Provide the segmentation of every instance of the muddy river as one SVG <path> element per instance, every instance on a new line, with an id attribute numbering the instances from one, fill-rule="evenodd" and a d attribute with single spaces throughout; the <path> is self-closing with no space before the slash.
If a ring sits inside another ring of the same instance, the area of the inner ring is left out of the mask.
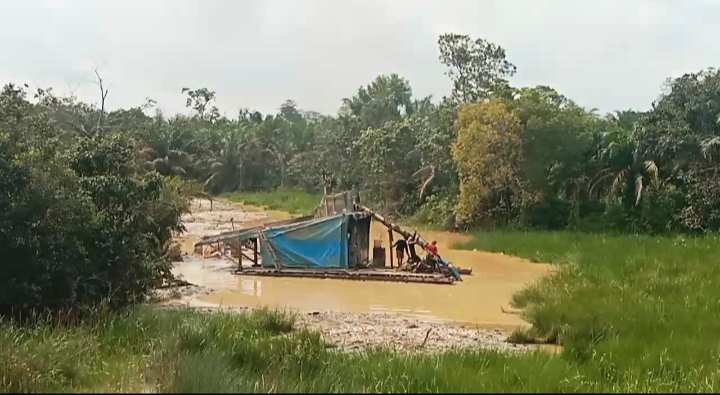
<path id="1" fill-rule="evenodd" d="M 213 293 L 196 297 L 202 304 L 228 306 L 264 306 L 295 309 L 303 311 L 330 311 L 346 313 L 366 313 L 383 312 L 430 321 L 450 321 L 506 331 L 528 325 L 518 315 L 503 313 L 501 309 L 507 307 L 513 294 L 552 270 L 551 265 L 532 263 L 526 260 L 499 254 L 477 251 L 454 250 L 449 247 L 455 243 L 466 241 L 468 236 L 446 232 L 419 231 L 425 240 L 437 240 L 440 254 L 457 266 L 471 268 L 474 274 L 463 276 L 463 281 L 451 285 L 419 284 L 328 279 L 253 277 L 232 275 L 235 266 L 226 259 L 192 256 L 193 245 L 202 236 L 229 230 L 235 227 L 287 218 L 287 213 L 267 212 L 226 202 L 216 202 L 211 213 L 207 202 L 202 202 L 192 215 L 184 218 L 188 232 L 181 239 L 183 252 L 188 252 L 184 262 L 176 264 L 174 272 L 193 284 L 213 289 Z M 374 222 L 371 231 L 373 239 L 382 239 L 385 247 L 389 251 L 387 230 L 380 224 Z M 386 261 L 390 263 L 389 252 Z"/>

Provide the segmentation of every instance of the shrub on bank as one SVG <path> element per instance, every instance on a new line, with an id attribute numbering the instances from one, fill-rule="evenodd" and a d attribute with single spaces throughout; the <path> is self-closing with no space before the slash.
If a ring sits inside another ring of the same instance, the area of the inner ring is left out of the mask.
<path id="1" fill-rule="evenodd" d="M 50 133 L 25 136 L 30 142 L 18 140 L 12 132 L 0 134 L 0 198 L 0 252 L 3 274 L 0 278 L 0 315 L 22 317 L 48 312 L 78 312 L 79 307 L 91 307 L 105 300 L 111 308 L 122 307 L 143 299 L 149 289 L 170 275 L 169 264 L 163 256 L 173 232 L 181 229 L 180 214 L 187 209 L 187 203 L 168 188 L 157 173 L 137 174 L 132 145 L 122 136 L 110 134 L 72 139 L 61 152 L 53 147 L 57 142 Z"/>

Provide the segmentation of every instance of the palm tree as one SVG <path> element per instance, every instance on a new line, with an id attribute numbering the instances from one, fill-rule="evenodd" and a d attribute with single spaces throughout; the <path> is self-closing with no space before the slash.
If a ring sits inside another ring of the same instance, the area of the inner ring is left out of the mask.
<path id="1" fill-rule="evenodd" d="M 619 133 L 615 132 L 606 136 L 610 141 L 600 152 L 599 159 L 606 163 L 605 167 L 590 180 L 589 194 L 591 195 L 595 192 L 605 190 L 608 197 L 633 191 L 632 196 L 636 206 L 640 201 L 644 190 L 648 184 L 658 187 L 660 183 L 658 169 L 654 161 L 639 159 L 635 143 L 628 133 Z"/>
<path id="2" fill-rule="evenodd" d="M 220 129 L 215 135 L 215 145 L 220 148 L 217 155 L 202 162 L 202 166 L 206 171 L 207 176 L 202 190 L 205 191 L 209 189 L 215 191 L 230 191 L 240 189 L 242 185 L 242 171 L 244 170 L 245 158 L 247 150 L 251 150 L 257 149 L 257 144 L 247 125 L 234 123 Z"/>
<path id="3" fill-rule="evenodd" d="M 163 175 L 185 175 L 187 172 L 187 167 L 192 165 L 194 156 L 190 153 L 198 150 L 199 142 L 192 134 L 192 125 L 186 124 L 185 120 L 178 118 L 166 121 L 159 113 L 155 119 L 153 126 L 149 131 L 148 138 L 149 144 L 142 149 L 142 153 L 145 159 L 145 169 L 156 171 Z"/>

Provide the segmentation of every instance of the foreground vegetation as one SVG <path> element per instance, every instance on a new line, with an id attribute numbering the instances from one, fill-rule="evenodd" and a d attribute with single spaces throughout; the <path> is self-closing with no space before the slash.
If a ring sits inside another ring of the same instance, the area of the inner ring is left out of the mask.
<path id="1" fill-rule="evenodd" d="M 139 307 L 123 313 L 99 314 L 82 324 L 65 325 L 46 323 L 23 327 L 8 321 L 0 322 L 0 373 L 4 392 L 71 391 L 254 392 L 505 392 L 600 391 L 604 392 L 713 391 L 719 387 L 715 341 L 717 309 L 694 303 L 699 292 L 715 292 L 708 281 L 696 281 L 693 276 L 681 276 L 688 285 L 704 284 L 702 289 L 684 292 L 688 305 L 679 309 L 680 291 L 666 306 L 656 301 L 657 295 L 642 296 L 663 282 L 656 277 L 647 278 L 637 266 L 657 259 L 643 260 L 640 252 L 657 243 L 656 239 L 638 240 L 614 238 L 604 242 L 611 252 L 634 248 L 628 255 L 612 254 L 624 262 L 606 270 L 626 272 L 627 280 L 621 281 L 589 263 L 565 266 L 566 271 L 544 285 L 518 296 L 518 303 L 539 303 L 529 311 L 536 324 L 558 328 L 565 349 L 558 357 L 542 351 L 516 355 L 477 350 L 457 350 L 439 354 L 399 353 L 387 348 L 346 355 L 323 343 L 318 333 L 295 329 L 293 316 L 278 311 L 256 310 L 251 313 L 204 313 L 187 309 L 169 310 Z M 576 248 L 601 244 L 582 236 L 564 235 L 576 241 L 568 244 L 558 234 L 545 239 L 552 247 L 547 250 L 529 248 L 525 250 L 571 263 L 566 257 L 578 256 Z M 501 250 L 521 240 L 516 235 L 490 235 L 491 244 Z M 698 240 L 697 252 L 717 248 Z M 564 281 L 574 275 L 577 287 Z M 701 257 L 690 266 L 704 266 Z M 651 298 L 651 304 L 639 303 L 641 298 Z M 663 251 L 673 255 L 672 247 Z"/>
<path id="2" fill-rule="evenodd" d="M 538 336 L 564 345 L 563 358 L 593 370 L 610 382 L 626 385 L 637 380 L 684 387 L 695 379 L 698 386 L 694 389 L 717 390 L 719 352 L 716 346 L 716 334 L 720 327 L 720 269 L 716 263 L 720 252 L 720 237 L 715 235 L 698 237 L 596 234 L 557 232 L 492 231 L 475 234 L 474 239 L 458 247 L 470 249 L 474 248 L 520 256 L 539 262 L 558 263 L 562 270 L 514 296 L 514 304 L 526 309 L 527 319 L 533 324 L 532 337 Z"/>
<path id="3" fill-rule="evenodd" d="M 527 319 L 534 324 L 531 335 L 564 345 L 559 357 L 541 351 L 518 355 L 478 350 L 460 350 L 431 355 L 399 353 L 387 348 L 347 355 L 323 343 L 318 333 L 294 329 L 294 317 L 283 312 L 256 310 L 249 314 L 205 313 L 187 309 L 171 310 L 137 307 L 125 312 L 94 314 L 80 323 L 62 324 L 61 318 L 25 326 L 6 320 L 0 322 L 0 372 L 3 392 L 66 391 L 263 392 L 368 392 L 509 391 L 708 392 L 720 389 L 719 358 L 715 335 L 720 328 L 720 284 L 716 259 L 720 252 L 720 238 L 713 236 L 693 237 L 549 232 L 495 231 L 476 233 L 472 240 L 456 248 L 495 251 L 559 265 L 561 270 L 514 296 L 514 304 L 526 309 Z"/>

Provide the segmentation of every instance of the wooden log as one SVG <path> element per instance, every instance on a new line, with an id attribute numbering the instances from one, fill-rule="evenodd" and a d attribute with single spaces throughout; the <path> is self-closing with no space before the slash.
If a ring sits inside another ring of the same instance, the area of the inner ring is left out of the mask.
<path id="1" fill-rule="evenodd" d="M 402 235 L 403 237 L 408 238 L 413 235 L 403 229 L 398 225 L 389 221 L 379 214 L 378 214 L 366 207 L 361 205 L 360 208 L 364 211 L 373 216 L 374 219 L 381 223 L 388 228 Z M 441 258 L 439 254 L 433 253 L 427 249 L 427 243 L 421 238 L 417 238 L 417 244 L 422 248 L 430 255 L 436 258 L 439 263 Z M 459 276 L 455 276 L 457 280 L 462 281 L 462 280 Z"/>
<path id="2" fill-rule="evenodd" d="M 390 230 L 388 230 L 389 236 L 389 241 L 390 259 L 390 267 L 393 268 L 394 268 L 393 249 L 393 232 L 390 228 Z"/>

